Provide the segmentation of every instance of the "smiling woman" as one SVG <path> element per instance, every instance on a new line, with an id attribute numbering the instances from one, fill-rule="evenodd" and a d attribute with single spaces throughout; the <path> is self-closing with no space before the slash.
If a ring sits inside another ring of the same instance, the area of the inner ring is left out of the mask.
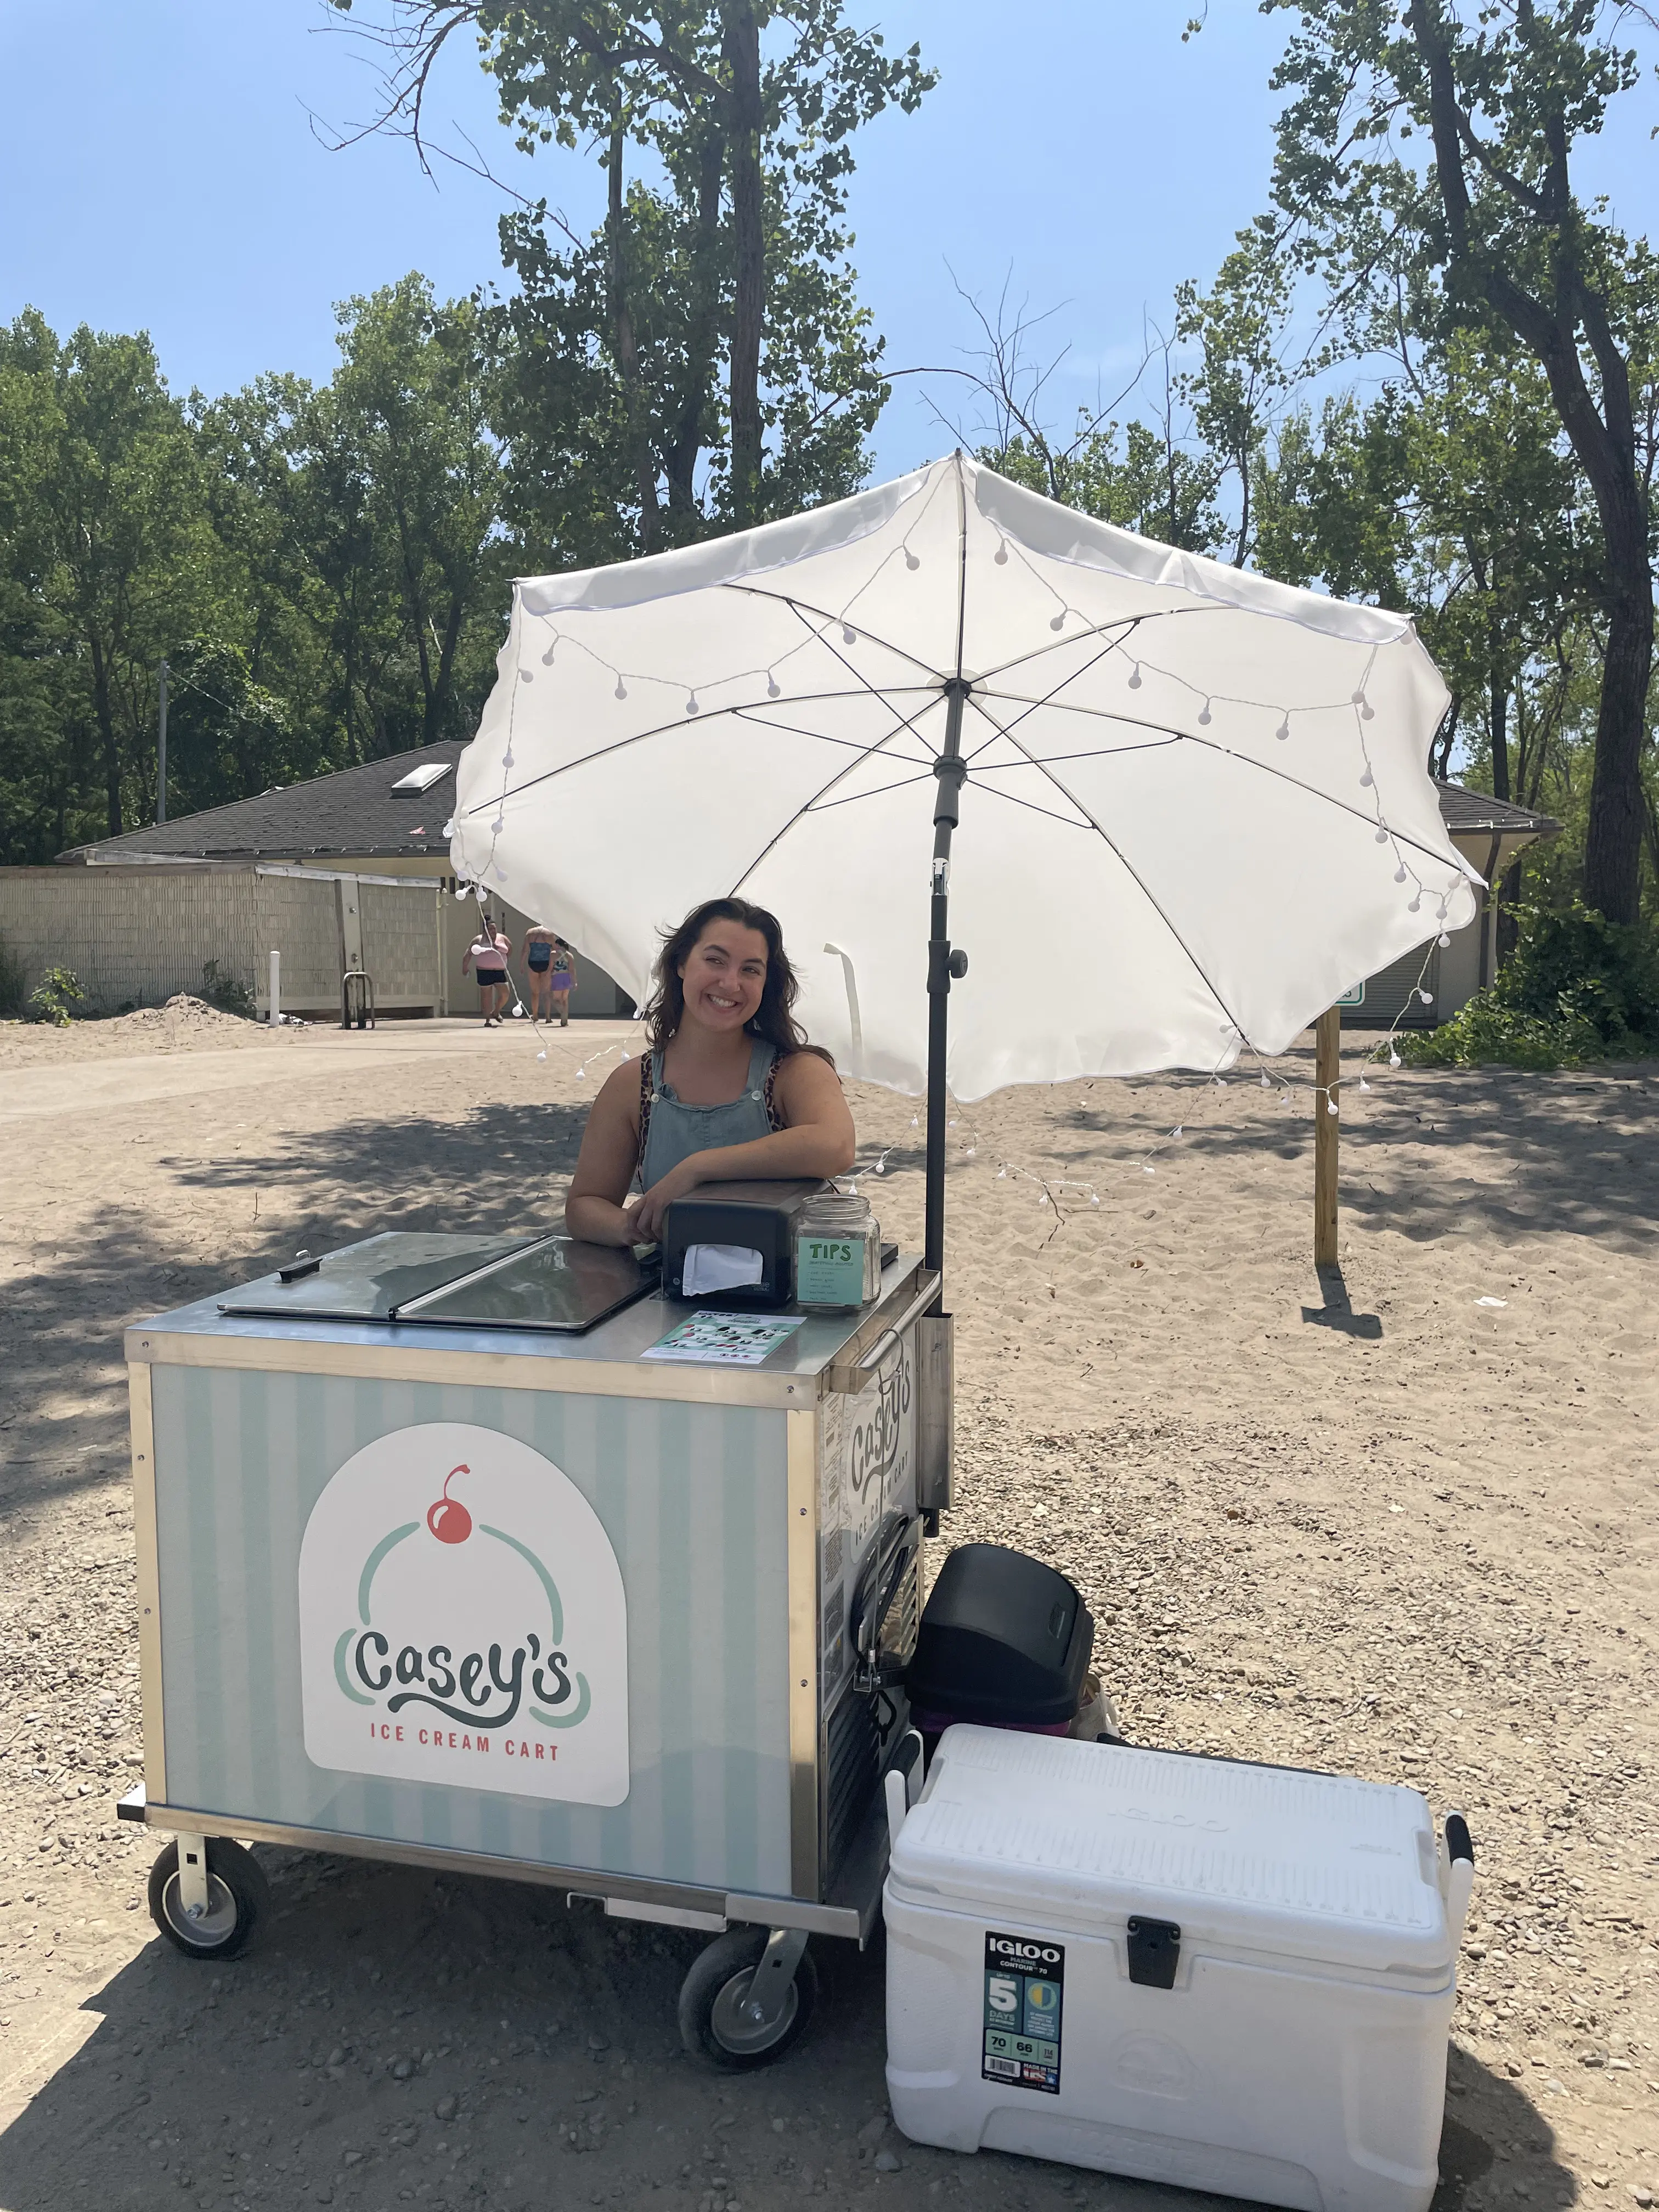
<path id="1" fill-rule="evenodd" d="M 623 1245 L 657 1240 L 667 1205 L 696 1184 L 711 1181 L 835 1176 L 851 1168 L 856 1149 L 854 1125 L 831 1059 L 808 1042 L 791 1012 L 799 988 L 774 915 L 743 900 L 706 901 L 665 939 L 646 1016 L 650 1051 L 613 1073 L 594 1101 L 565 1209 L 570 1234 L 593 1243 Z M 642 1195 L 625 1204 L 637 1172 Z"/>

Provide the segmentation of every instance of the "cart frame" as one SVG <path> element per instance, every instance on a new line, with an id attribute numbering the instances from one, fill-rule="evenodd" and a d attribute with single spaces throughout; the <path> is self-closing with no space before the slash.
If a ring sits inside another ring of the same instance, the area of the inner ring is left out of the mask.
<path id="1" fill-rule="evenodd" d="M 906 1527 L 933 1526 L 950 1495 L 951 1348 L 949 1318 L 926 1317 L 939 1301 L 939 1275 L 911 1257 L 887 1268 L 878 1298 L 816 1372 L 716 1370 L 591 1360 L 562 1346 L 556 1354 L 486 1343 L 464 1349 L 403 1329 L 395 1343 L 358 1331 L 351 1342 L 289 1323 L 281 1335 L 246 1326 L 169 1328 L 170 1315 L 127 1333 L 143 1743 L 143 1782 L 118 1802 L 118 1816 L 177 1836 L 179 1897 L 186 1911 L 207 1908 L 208 1844 L 216 1837 L 239 1838 L 535 1884 L 601 1902 L 608 1915 L 718 1933 L 737 1925 L 768 1928 L 781 1964 L 809 1934 L 867 1943 L 878 1913 L 889 1844 L 884 1776 L 896 1767 L 908 1777 L 921 1747 L 912 1731 L 897 1729 L 887 1741 L 870 1798 L 829 1882 L 828 1711 L 819 1711 L 819 1413 L 828 1396 L 860 1395 L 914 1330 L 918 1391 L 917 1495 Z M 499 1388 L 772 1408 L 786 1413 L 790 1894 L 750 1893 L 278 1822 L 168 1801 L 152 1369 L 161 1364 L 428 1383 L 486 1380 Z M 881 1616 L 896 1596 L 919 1606 L 920 1545 L 910 1549 L 901 1571 L 917 1588 L 882 1593 Z M 869 1658 L 883 1622 L 869 1623 Z"/>

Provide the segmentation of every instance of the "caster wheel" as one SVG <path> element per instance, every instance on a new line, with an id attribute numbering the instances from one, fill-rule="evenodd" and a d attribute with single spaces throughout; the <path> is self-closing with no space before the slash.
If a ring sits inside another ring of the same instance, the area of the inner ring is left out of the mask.
<path id="1" fill-rule="evenodd" d="M 230 1839 L 215 1838 L 206 1843 L 209 1903 L 205 1912 L 194 1919 L 185 1911 L 180 1893 L 177 1843 L 169 1844 L 155 1861 L 149 1878 L 149 1909 L 158 1929 L 184 1954 L 199 1959 L 222 1959 L 235 1955 L 243 1948 L 270 1908 L 266 1876 L 246 1849 Z"/>
<path id="2" fill-rule="evenodd" d="M 726 2071 L 751 2071 L 775 2063 L 797 2043 L 812 2016 L 818 1996 L 818 1975 L 810 1950 L 803 1952 L 778 2018 L 759 2025 L 748 2018 L 746 2002 L 754 1974 L 768 1943 L 768 1930 L 757 1927 L 731 1930 L 708 1945 L 696 1960 L 683 1985 L 678 2007 L 681 2039 L 689 2052 Z"/>

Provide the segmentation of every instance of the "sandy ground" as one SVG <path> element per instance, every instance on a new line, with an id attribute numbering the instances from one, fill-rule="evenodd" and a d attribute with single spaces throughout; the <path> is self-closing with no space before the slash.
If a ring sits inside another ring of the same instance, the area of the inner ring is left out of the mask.
<path id="1" fill-rule="evenodd" d="M 1361 1094 L 1352 1051 L 1344 1101 L 1343 1273 L 1321 1280 L 1310 1262 L 1312 1096 L 1306 1054 L 1218 1088 L 1196 1079 L 1008 1093 L 957 1117 L 950 1187 L 952 1303 L 959 1316 L 959 1501 L 945 1537 L 997 1536 L 1038 1548 L 1080 1581 L 1100 1623 L 1097 1656 L 1135 1738 L 1407 1780 L 1470 1816 L 1480 1863 L 1450 2066 L 1442 2207 L 1647 2203 L 1659 2185 L 1659 2029 L 1652 1771 L 1658 1071 L 1556 1076 L 1374 1071 Z M 213 1969 L 182 1960 L 155 1935 L 141 1899 L 156 1838 L 114 1821 L 112 1800 L 139 1771 L 121 1329 L 127 1322 L 370 1228 L 551 1222 L 589 1097 L 621 1030 L 585 1024 L 550 1041 L 459 1024 L 265 1033 L 222 1017 L 147 1014 L 58 1033 L 0 1027 L 0 2209 L 78 2206 L 662 2203 L 665 2212 L 754 2212 L 799 2202 L 1179 2207 L 1178 2194 L 993 2155 L 961 2160 L 898 2141 L 883 2117 L 880 1959 L 824 1946 L 829 2002 L 808 2045 L 767 2075 L 715 2081 L 677 2056 L 672 1999 L 697 1939 L 609 1923 L 544 1892 L 268 1850 L 275 1923 L 246 1959 Z M 919 1238 L 921 1139 L 907 1102 L 872 1091 L 855 1097 L 870 1190 L 890 1232 Z"/>

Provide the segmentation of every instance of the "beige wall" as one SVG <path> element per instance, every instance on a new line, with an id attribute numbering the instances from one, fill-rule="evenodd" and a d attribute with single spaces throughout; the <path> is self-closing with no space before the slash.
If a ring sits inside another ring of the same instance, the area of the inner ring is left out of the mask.
<path id="1" fill-rule="evenodd" d="M 282 1004 L 287 1011 L 337 1017 L 342 968 L 338 884 L 320 874 L 313 879 L 252 866 L 145 865 L 0 869 L 0 939 L 23 968 L 26 994 L 53 964 L 70 968 L 82 985 L 88 1012 L 110 1013 L 127 1006 L 157 1004 L 181 991 L 200 995 L 206 963 L 254 994 L 258 1012 L 265 1013 L 270 950 L 282 953 Z M 441 1001 L 439 883 L 357 886 L 364 955 L 382 1009 L 435 1011 Z"/>
<path id="2" fill-rule="evenodd" d="M 252 988 L 253 872 L 157 867 L 137 869 L 49 866 L 0 869 L 0 938 L 24 969 L 26 994 L 52 965 L 71 969 L 87 994 L 89 1012 L 110 1012 L 125 1005 L 155 1004 L 182 990 L 200 995 L 206 962 L 217 960 L 220 974 Z"/>

